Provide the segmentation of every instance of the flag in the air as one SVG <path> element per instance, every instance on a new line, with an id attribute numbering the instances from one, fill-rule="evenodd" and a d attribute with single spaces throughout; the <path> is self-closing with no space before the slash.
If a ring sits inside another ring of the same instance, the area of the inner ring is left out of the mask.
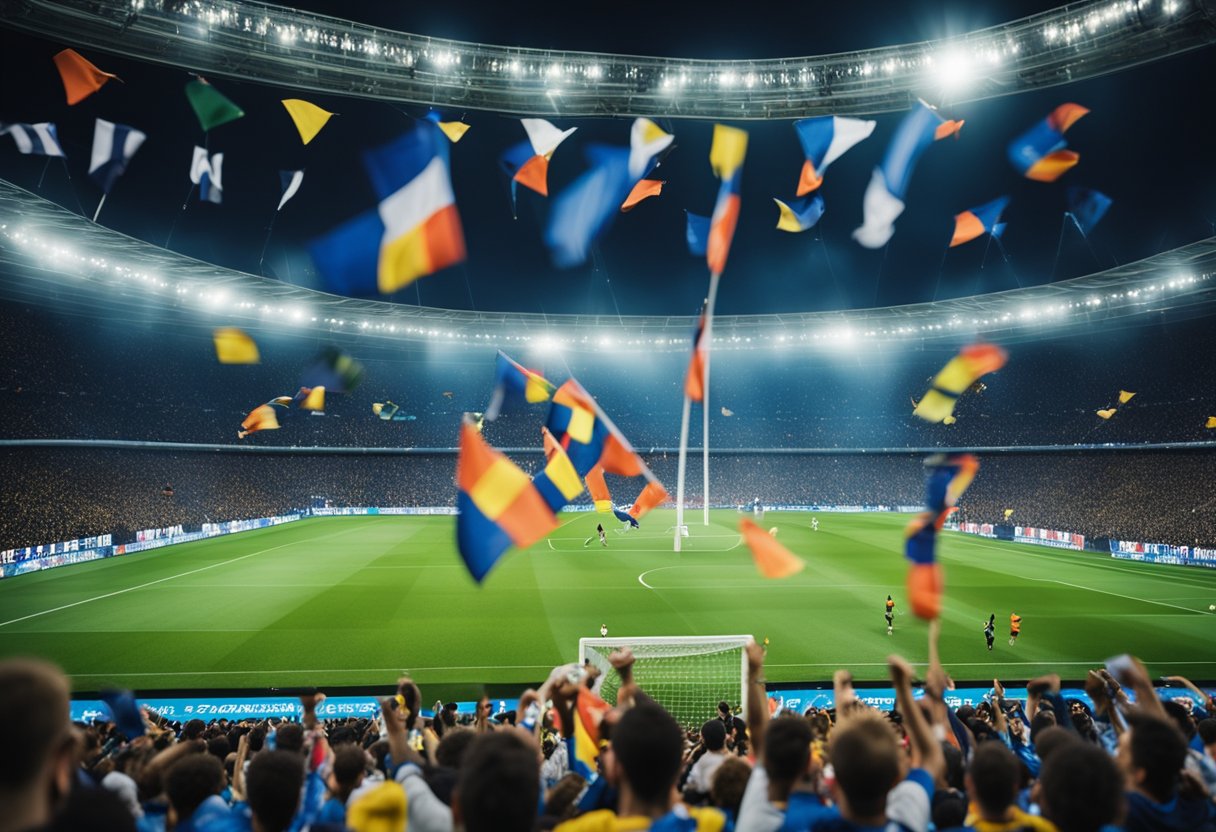
<path id="1" fill-rule="evenodd" d="M 796 193 L 801 198 L 822 186 L 824 174 L 830 164 L 858 143 L 871 135 L 876 125 L 875 121 L 855 119 L 836 116 L 824 116 L 798 120 L 793 125 L 803 149 L 805 158 Z"/>
<path id="2" fill-rule="evenodd" d="M 825 210 L 825 205 L 822 195 L 815 194 L 811 196 L 794 199 L 787 202 L 774 198 L 774 202 L 779 206 L 779 216 L 776 228 L 780 230 L 797 233 L 810 229 L 819 221 Z"/>
<path id="3" fill-rule="evenodd" d="M 962 121 L 945 120 L 932 108 L 921 100 L 901 121 L 886 151 L 882 164 L 874 170 L 863 199 L 863 224 L 853 232 L 854 239 L 864 247 L 875 249 L 883 247 L 894 234 L 894 223 L 904 210 L 907 190 L 917 162 L 925 150 L 936 141 L 958 133 L 964 125 Z"/>
<path id="4" fill-rule="evenodd" d="M 532 484 L 553 513 L 559 512 L 583 491 L 583 483 L 563 449 L 559 445 L 546 460 L 544 469 L 533 477 Z"/>
<path id="5" fill-rule="evenodd" d="M 596 513 L 613 513 L 614 509 L 602 466 L 596 465 L 585 476 L 587 489 L 593 501 Z M 553 435 L 546 430 L 549 440 Z"/>
<path id="6" fill-rule="evenodd" d="M 607 419 L 588 392 L 573 378 L 563 384 L 553 396 L 547 425 L 560 446 L 566 451 L 579 475 L 584 477 L 598 462 L 605 472 L 626 476 L 636 476 L 647 470 L 639 457 L 625 438 Z"/>
<path id="7" fill-rule="evenodd" d="M 1009 520 L 1014 513 L 1014 509 L 1010 508 L 1006 508 L 1003 513 L 1004 519 Z"/>
<path id="8" fill-rule="evenodd" d="M 241 118 L 245 115 L 243 110 L 204 79 L 197 77 L 186 84 L 185 93 L 202 129 L 206 131 Z"/>
<path id="9" fill-rule="evenodd" d="M 670 148 L 675 138 L 648 118 L 636 118 L 632 125 L 630 139 L 629 175 L 633 182 L 631 190 L 619 209 L 625 213 L 645 199 L 660 194 L 664 182 L 658 180 L 647 178 L 657 165 L 659 160 Z"/>
<path id="10" fill-rule="evenodd" d="M 1136 394 L 1135 392 L 1131 392 L 1124 390 L 1120 390 L 1118 396 L 1118 400 L 1120 404 L 1127 404 Z"/>
<path id="11" fill-rule="evenodd" d="M 953 247 L 964 244 L 981 236 L 985 233 L 994 234 L 1001 215 L 1010 201 L 1009 197 L 1003 196 L 988 203 L 967 210 L 955 215 L 955 229 L 948 247 Z"/>
<path id="12" fill-rule="evenodd" d="M 260 362 L 260 354 L 255 341 L 246 333 L 238 328 L 216 328 L 213 333 L 213 342 L 219 363 L 239 365 L 256 364 Z"/>
<path id="13" fill-rule="evenodd" d="M 1205 429 L 1216 429 L 1216 416 L 1210 416 L 1206 418 L 1205 426 L 1204 424 Z"/>
<path id="14" fill-rule="evenodd" d="M 529 118 L 520 120 L 528 138 L 510 148 L 502 155 L 500 162 L 504 170 L 511 178 L 511 191 L 513 207 L 516 199 L 516 187 L 520 184 L 543 196 L 548 196 L 547 173 L 550 159 L 555 151 L 577 128 L 570 128 L 563 131 L 544 119 Z"/>
<path id="15" fill-rule="evenodd" d="M 629 195 L 632 185 L 629 170 L 630 151 L 624 148 L 593 144 L 585 150 L 590 167 L 573 183 L 554 198 L 548 224 L 545 231 L 545 240 L 556 266 L 565 268 L 581 264 L 587 259 L 591 246 L 608 228 Z"/>
<path id="16" fill-rule="evenodd" d="M 218 204 L 222 203 L 222 174 L 223 156 L 222 152 L 209 155 L 207 150 L 202 147 L 195 146 L 190 173 L 190 180 L 199 187 L 200 200 Z"/>
<path id="17" fill-rule="evenodd" d="M 771 579 L 779 579 L 789 577 L 802 571 L 805 567 L 805 562 L 791 552 L 768 533 L 746 517 L 740 517 L 739 530 L 747 547 L 751 552 L 758 570 L 763 577 Z"/>
<path id="18" fill-rule="evenodd" d="M 640 522 L 626 511 L 624 511 L 615 507 L 612 507 L 611 511 L 617 520 L 629 524 L 630 527 L 635 528 L 640 528 Z"/>
<path id="19" fill-rule="evenodd" d="M 702 343 L 706 324 L 706 307 L 704 304 L 693 337 L 693 349 L 685 381 L 685 395 L 692 402 L 702 402 L 704 398 L 705 376 L 705 354 L 707 345 Z"/>
<path id="20" fill-rule="evenodd" d="M 542 426 L 541 430 L 542 434 L 542 443 L 543 451 L 546 461 L 551 460 L 555 454 L 561 450 L 561 447 L 546 426 Z"/>
<path id="21" fill-rule="evenodd" d="M 686 212 L 686 239 L 690 253 L 694 256 L 705 256 L 707 251 L 710 225 L 710 218 L 702 215 Z"/>
<path id="22" fill-rule="evenodd" d="M 238 431 L 238 438 L 242 439 L 251 434 L 259 431 L 279 429 L 280 425 L 274 408 L 269 404 L 263 404 L 253 409 L 241 424 L 242 430 Z"/>
<path id="23" fill-rule="evenodd" d="M 500 350 L 496 356 L 495 385 L 491 400 L 485 412 L 485 420 L 494 421 L 498 416 L 503 406 L 516 402 L 538 403 L 550 400 L 557 387 L 538 373 L 523 367 Z"/>
<path id="24" fill-rule="evenodd" d="M 598 760 L 601 734 L 600 725 L 605 715 L 612 707 L 587 687 L 580 685 L 572 715 L 574 723 L 573 728 L 573 753 L 570 760 L 570 766 L 572 771 L 587 780 L 595 779 L 598 772 Z"/>
<path id="25" fill-rule="evenodd" d="M 1014 167 L 1025 177 L 1036 181 L 1053 182 L 1079 162 L 1080 154 L 1068 149 L 1064 135 L 1075 122 L 1090 112 L 1086 107 L 1073 103 L 1066 103 L 1058 106 L 1044 119 L 1014 139 L 1007 147 L 1007 156 Z"/>
<path id="26" fill-rule="evenodd" d="M 307 101 L 299 99 L 286 99 L 281 101 L 292 120 L 299 134 L 304 145 L 309 144 L 316 136 L 334 114 Z"/>
<path id="27" fill-rule="evenodd" d="M 650 480 L 646 484 L 634 503 L 627 512 L 632 518 L 639 519 L 668 499 L 669 495 L 661 483 L 656 480 Z"/>
<path id="28" fill-rule="evenodd" d="M 742 130 L 715 123 L 710 155 L 710 162 L 715 174 L 720 180 L 720 186 L 710 224 L 706 254 L 710 274 L 720 274 L 724 270 L 740 212 L 742 167 L 746 155 L 748 134 Z"/>
<path id="29" fill-rule="evenodd" d="M 457 542 L 460 554 L 473 579 L 480 584 L 510 546 L 525 548 L 540 540 L 559 525 L 554 514 L 525 472 L 486 443 L 467 414 L 462 425 L 456 477 L 458 492 Z"/>
<path id="30" fill-rule="evenodd" d="M 926 459 L 926 510 L 913 519 L 905 529 L 905 554 L 910 563 L 907 581 L 908 599 L 913 612 L 922 619 L 931 620 L 939 618 L 941 610 L 941 598 L 944 582 L 940 564 L 936 561 L 936 548 L 937 536 L 962 494 L 972 482 L 979 468 L 979 461 L 973 454 L 938 454 Z"/>
<path id="31" fill-rule="evenodd" d="M 636 183 L 620 207 L 621 212 L 628 212 L 640 202 L 650 197 L 660 195 L 665 181 L 643 178 Z"/>
<path id="32" fill-rule="evenodd" d="M 8 134 L 12 136 L 19 153 L 26 155 L 38 155 L 52 157 L 66 157 L 59 143 L 55 123 L 42 123 L 32 124 L 16 123 L 8 124 L 0 123 L 0 135 Z"/>
<path id="33" fill-rule="evenodd" d="M 75 105 L 96 92 L 110 80 L 120 80 L 117 75 L 102 71 L 74 50 L 69 48 L 57 53 L 53 58 L 63 83 L 68 105 Z"/>
<path id="34" fill-rule="evenodd" d="M 425 118 L 430 121 L 438 127 L 452 144 L 459 142 L 470 128 L 470 125 L 462 121 L 455 121 L 444 118 L 440 112 L 432 109 L 428 111 Z"/>
<path id="35" fill-rule="evenodd" d="M 107 195 L 116 181 L 124 172 L 128 163 L 147 137 L 145 133 L 128 126 L 114 123 L 98 118 L 95 123 L 95 129 L 88 175 Z"/>
<path id="36" fill-rule="evenodd" d="M 1072 186 L 1066 189 L 1066 196 L 1068 207 L 1068 213 L 1083 236 L 1087 237 L 1092 230 L 1105 215 L 1113 203 L 1112 199 L 1104 194 L 1093 189 Z"/>
<path id="37" fill-rule="evenodd" d="M 296 195 L 302 183 L 304 175 L 304 170 L 297 170 L 295 171 L 280 171 L 281 191 L 281 198 L 277 210 L 281 211 L 285 204 Z"/>
<path id="38" fill-rule="evenodd" d="M 932 386 L 915 407 L 913 415 L 930 422 L 939 423 L 952 414 L 958 398 L 982 376 L 1000 369 L 1007 361 L 1007 352 L 994 344 L 981 343 L 964 347 L 933 379 Z"/>

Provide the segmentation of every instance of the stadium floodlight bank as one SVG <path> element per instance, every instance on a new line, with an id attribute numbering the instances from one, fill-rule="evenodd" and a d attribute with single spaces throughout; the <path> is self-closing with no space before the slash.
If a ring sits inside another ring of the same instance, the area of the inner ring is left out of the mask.
<path id="1" fill-rule="evenodd" d="M 7 278 L 0 281 L 0 293 L 12 299 L 90 315 L 119 317 L 133 310 L 175 309 L 198 315 L 200 323 L 304 333 L 317 332 L 436 344 L 550 352 L 686 352 L 697 318 L 686 315 L 617 316 L 492 312 L 422 307 L 333 295 L 210 264 L 115 232 L 9 182 L 0 179 L 0 267 Z M 1150 313 L 1190 314 L 1216 303 L 1216 236 L 1105 271 L 1049 284 L 968 297 L 890 307 L 824 312 L 790 312 L 748 315 L 715 315 L 713 350 L 796 349 L 852 350 L 863 344 L 903 344 L 984 336 L 1011 343 L 1067 327 L 1112 322 Z"/>
<path id="2" fill-rule="evenodd" d="M 6 25 L 52 39 L 200 72 L 318 92 L 453 108 L 554 116 L 642 116 L 672 118 L 764 119 L 873 113 L 905 109 L 919 97 L 978 100 L 1085 80 L 1198 48 L 1216 41 L 1216 6 L 1212 0 L 1084 0 L 953 38 L 826 55 L 725 61 L 535 49 L 465 42 L 387 30 L 348 20 L 247 0 L 2 0 L 0 19 Z"/>
<path id="3" fill-rule="evenodd" d="M 601 673 L 597 684 L 600 695 L 611 704 L 615 704 L 621 680 L 608 658 L 614 651 L 629 648 L 634 656 L 633 677 L 638 685 L 686 727 L 699 727 L 709 715 L 715 714 L 718 703 L 724 701 L 746 713 L 748 690 L 748 666 L 746 647 L 755 641 L 750 635 L 687 637 L 581 638 L 579 642 L 579 664 L 592 663 Z"/>

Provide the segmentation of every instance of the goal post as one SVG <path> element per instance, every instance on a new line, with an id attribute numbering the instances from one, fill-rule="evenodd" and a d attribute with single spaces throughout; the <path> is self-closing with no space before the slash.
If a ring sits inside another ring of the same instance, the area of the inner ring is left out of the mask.
<path id="1" fill-rule="evenodd" d="M 685 727 L 698 727 L 716 714 L 718 702 L 725 701 L 746 711 L 748 690 L 747 679 L 748 665 L 745 647 L 754 641 L 750 635 L 725 635 L 727 636 L 583 638 L 579 642 L 579 663 L 592 663 L 602 674 L 597 682 L 600 695 L 611 704 L 615 704 L 621 680 L 607 658 L 616 650 L 630 648 L 635 658 L 633 669 L 634 680 L 645 693 L 658 702 Z"/>

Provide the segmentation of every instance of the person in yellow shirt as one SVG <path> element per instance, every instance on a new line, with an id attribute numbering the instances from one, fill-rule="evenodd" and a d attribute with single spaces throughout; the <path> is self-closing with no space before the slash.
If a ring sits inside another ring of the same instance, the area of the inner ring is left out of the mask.
<path id="1" fill-rule="evenodd" d="M 720 832 L 725 828 L 726 818 L 720 810 L 709 808 L 691 808 L 675 802 L 675 788 L 683 762 L 683 733 L 677 722 L 660 705 L 646 701 L 626 710 L 612 729 L 610 746 L 601 753 L 604 775 L 618 790 L 619 795 L 616 813 L 608 809 L 593 811 L 558 825 L 555 832 L 639 832 L 676 826 L 683 828 L 679 821 L 689 819 L 695 821 L 697 832 Z"/>
<path id="2" fill-rule="evenodd" d="M 1020 634 L 1020 630 L 1022 621 L 1022 617 L 1015 613 L 1011 613 L 1010 618 L 1010 638 L 1009 643 L 1012 647 L 1015 644 L 1017 639 Z"/>
<path id="3" fill-rule="evenodd" d="M 970 832 L 1054 832 L 1057 828 L 1048 820 L 1022 812 L 1016 805 L 1021 773 L 1020 763 L 1013 753 L 1000 742 L 981 742 L 977 747 L 964 778 L 966 792 L 971 799 L 965 829 Z"/>

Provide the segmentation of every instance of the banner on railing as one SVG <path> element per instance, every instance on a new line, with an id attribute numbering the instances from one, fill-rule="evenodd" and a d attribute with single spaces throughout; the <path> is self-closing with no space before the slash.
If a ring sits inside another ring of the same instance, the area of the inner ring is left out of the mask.
<path id="1" fill-rule="evenodd" d="M 784 709 L 802 715 L 810 708 L 825 709 L 835 707 L 833 688 L 826 687 L 818 689 L 800 689 L 770 690 L 767 695 L 770 701 L 770 711 L 775 715 Z M 947 691 L 944 698 L 947 704 L 954 709 L 967 705 L 974 707 L 985 701 L 991 692 L 991 688 L 979 687 L 975 688 L 963 688 Z M 896 697 L 894 688 L 872 688 L 860 687 L 855 689 L 856 697 L 869 706 L 885 710 L 894 710 Z M 1161 687 L 1156 690 L 1161 699 L 1178 700 L 1186 706 L 1185 700 L 1190 700 L 1191 705 L 1198 704 L 1190 691 L 1179 687 Z M 1065 699 L 1077 699 L 1092 708 L 1093 704 L 1086 692 L 1079 688 L 1063 688 L 1060 692 Z M 1011 703 L 1025 700 L 1024 690 L 1020 692 L 1011 690 L 1006 693 L 1006 700 Z M 917 689 L 913 693 L 919 700 L 923 695 L 923 690 Z M 1129 691 L 1129 696 L 1134 702 L 1134 696 Z"/>
<path id="2" fill-rule="evenodd" d="M 955 530 L 970 534 L 992 538 L 996 537 L 995 525 L 988 523 L 965 522 L 960 524 L 954 524 Z"/>
<path id="3" fill-rule="evenodd" d="M 1023 543 L 1028 543 L 1075 550 L 1083 550 L 1085 546 L 1085 535 L 1049 529 L 1015 526 L 1013 541 Z"/>
<path id="4" fill-rule="evenodd" d="M 1115 540 L 1111 539 L 1110 546 L 1112 557 L 1143 562 L 1216 568 L 1216 549 L 1165 544 Z"/>
<path id="5" fill-rule="evenodd" d="M 310 510 L 311 516 L 364 516 L 387 515 L 454 515 L 458 512 L 455 507 L 447 506 L 430 507 L 315 507 Z"/>
<path id="6" fill-rule="evenodd" d="M 29 547 L 16 548 L 0 551 L 0 565 L 9 565 L 31 559 L 36 559 L 68 553 L 86 552 L 92 550 L 102 549 L 111 545 L 112 541 L 111 534 L 97 536 Z"/>
<path id="7" fill-rule="evenodd" d="M 196 718 L 208 721 L 223 719 L 231 721 L 296 718 L 302 718 L 302 707 L 297 699 L 260 697 L 234 698 L 194 697 L 189 698 L 139 698 L 138 703 L 169 720 L 182 722 Z M 372 718 L 378 715 L 379 707 L 376 698 L 369 696 L 329 696 L 317 708 L 317 716 L 322 719 Z M 85 722 L 113 720 L 108 705 L 99 700 L 72 700 L 71 705 L 71 720 Z M 491 700 L 495 715 L 517 710 L 518 699 Z M 463 715 L 475 715 L 477 701 L 457 702 L 457 713 Z M 422 710 L 423 717 L 433 717 L 433 711 Z"/>

